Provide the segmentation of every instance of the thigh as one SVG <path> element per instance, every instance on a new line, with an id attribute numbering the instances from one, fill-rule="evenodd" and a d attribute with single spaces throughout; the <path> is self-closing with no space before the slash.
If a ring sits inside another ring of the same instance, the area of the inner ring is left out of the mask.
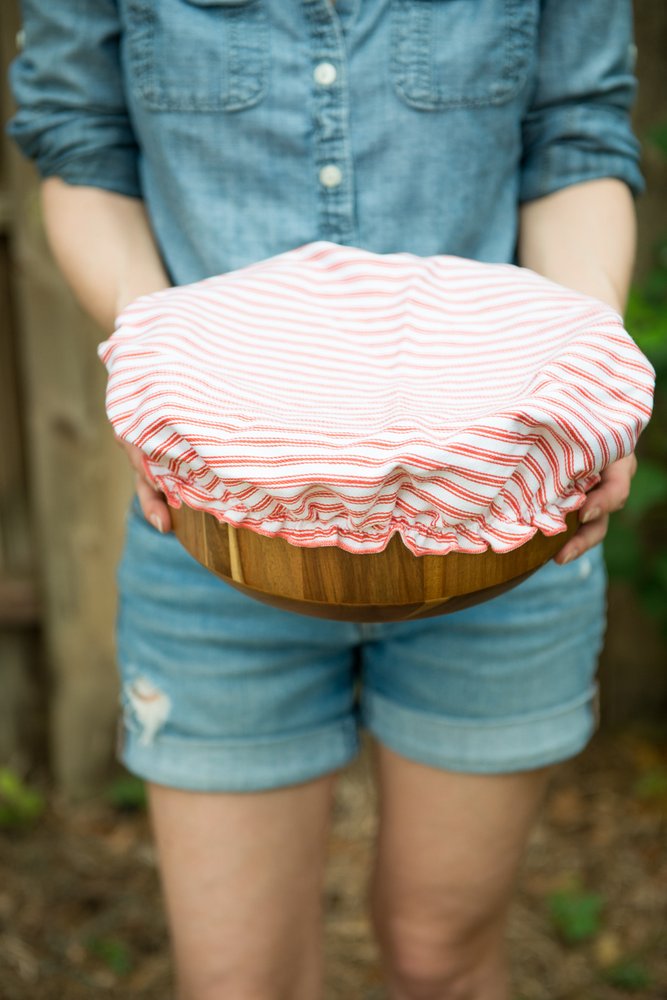
<path id="1" fill-rule="evenodd" d="M 606 575 L 600 545 L 565 567 L 549 562 L 519 586 L 492 600 L 465 610 L 421 621 L 369 626 L 362 667 L 362 721 L 379 741 L 414 761 L 455 772 L 497 774 L 539 768 L 573 756 L 589 741 L 597 722 L 597 660 L 605 633 Z"/>
<path id="2" fill-rule="evenodd" d="M 198 793 L 149 784 L 149 799 L 179 990 L 179 1000 L 209 1000 L 237 996 L 315 1000 L 320 994 L 322 971 L 321 942 L 321 890 L 334 778 L 333 774 L 297 786 L 253 793 Z"/>
<path id="3" fill-rule="evenodd" d="M 117 755 L 130 771 L 158 784 L 193 791 L 258 791 L 308 781 L 342 766 L 358 753 L 357 712 L 354 696 L 353 651 L 358 636 L 349 623 L 325 622 L 263 605 L 214 576 L 191 557 L 172 534 L 162 535 L 146 522 L 135 502 L 128 516 L 126 542 L 118 573 L 119 600 L 117 630 L 117 651 L 121 680 L 122 714 Z"/>
<path id="4" fill-rule="evenodd" d="M 379 789 L 379 822 L 375 862 L 370 882 L 370 913 L 379 943 L 386 976 L 398 996 L 462 996 L 509 1000 L 509 971 L 506 950 L 507 913 L 530 829 L 543 798 L 550 769 L 493 775 L 449 772 L 407 759 L 381 744 L 373 742 Z"/>
<path id="5" fill-rule="evenodd" d="M 552 768 L 544 768 L 503 775 L 463 774 L 416 763 L 374 740 L 370 741 L 378 785 L 379 821 L 373 891 L 376 920 L 399 949 L 422 948 L 425 962 L 430 951 L 455 952 L 471 942 L 484 941 L 486 933 L 495 938 L 502 932 L 506 908 L 509 903 L 528 835 L 542 803 Z"/>

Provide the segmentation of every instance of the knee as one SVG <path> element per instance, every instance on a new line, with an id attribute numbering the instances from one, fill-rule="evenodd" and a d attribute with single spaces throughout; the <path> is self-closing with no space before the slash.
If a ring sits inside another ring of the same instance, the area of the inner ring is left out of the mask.
<path id="1" fill-rule="evenodd" d="M 479 928 L 477 932 L 458 933 L 441 928 L 434 930 L 395 920 L 391 922 L 383 921 L 381 927 L 375 926 L 384 969 L 392 1000 L 506 1000 L 506 975 L 503 938 L 497 927 Z"/>

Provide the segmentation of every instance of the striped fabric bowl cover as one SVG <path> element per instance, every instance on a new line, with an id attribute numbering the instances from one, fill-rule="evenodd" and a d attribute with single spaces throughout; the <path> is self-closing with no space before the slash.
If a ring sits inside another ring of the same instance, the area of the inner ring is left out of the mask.
<path id="1" fill-rule="evenodd" d="M 173 507 L 183 503 L 233 524 L 301 546 L 335 545 L 354 553 L 381 552 L 396 531 L 414 555 L 513 550 L 540 530 L 548 536 L 565 530 L 565 514 L 578 508 L 606 465 L 631 452 L 651 413 L 654 371 L 624 328 L 621 315 L 606 305 L 512 264 L 489 264 L 449 255 L 382 254 L 319 240 L 223 274 L 140 297 L 118 314 L 115 331 L 97 350 L 109 373 L 106 407 L 117 435 L 143 450 L 145 470 Z"/>

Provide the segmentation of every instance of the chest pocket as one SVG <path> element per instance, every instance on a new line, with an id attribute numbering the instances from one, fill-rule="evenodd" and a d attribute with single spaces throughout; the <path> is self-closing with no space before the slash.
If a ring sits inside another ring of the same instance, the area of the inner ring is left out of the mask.
<path id="1" fill-rule="evenodd" d="M 130 78 L 142 103 L 152 110 L 199 111 L 237 111 L 254 105 L 264 96 L 267 87 L 269 56 L 269 28 L 265 0 L 127 0 L 127 24 L 126 41 Z"/>
<path id="2" fill-rule="evenodd" d="M 538 16 L 538 0 L 392 0 L 391 15 L 390 70 L 394 87 L 399 97 L 413 107 L 427 110 L 504 104 L 518 93 L 528 77 L 534 51 Z"/>

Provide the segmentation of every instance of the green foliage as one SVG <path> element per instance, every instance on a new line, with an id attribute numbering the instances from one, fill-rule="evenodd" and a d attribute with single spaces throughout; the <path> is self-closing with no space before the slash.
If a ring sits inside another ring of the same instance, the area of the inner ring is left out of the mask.
<path id="1" fill-rule="evenodd" d="M 637 779 L 634 789 L 634 794 L 639 798 L 646 801 L 655 801 L 663 799 L 667 799 L 667 769 L 663 767 L 655 767 L 646 771 Z"/>
<path id="2" fill-rule="evenodd" d="M 667 123 L 663 123 L 650 130 L 647 136 L 648 142 L 660 151 L 663 155 L 667 157 Z"/>
<path id="3" fill-rule="evenodd" d="M 131 775 L 127 775 L 117 779 L 107 788 L 106 793 L 107 800 L 119 811 L 132 812 L 146 809 L 147 803 L 145 784 L 143 780 Z"/>
<path id="4" fill-rule="evenodd" d="M 125 942 L 117 938 L 111 937 L 89 937 L 85 943 L 89 953 L 101 959 L 116 975 L 121 976 L 127 975 L 132 970 L 132 960 L 130 950 Z"/>
<path id="5" fill-rule="evenodd" d="M 624 959 L 604 971 L 604 977 L 609 984 L 617 988 L 632 992 L 644 990 L 652 985 L 651 976 L 643 963 L 638 960 Z"/>
<path id="6" fill-rule="evenodd" d="M 44 797 L 38 792 L 26 786 L 18 775 L 8 768 L 0 768 L 0 828 L 7 829 L 21 829 L 31 826 L 43 813 L 45 806 Z"/>
<path id="7" fill-rule="evenodd" d="M 632 483 L 632 490 L 625 507 L 626 517 L 636 523 L 658 505 L 664 503 L 667 498 L 667 469 L 649 459 L 642 462 L 638 468 Z"/>
<path id="8" fill-rule="evenodd" d="M 625 317 L 626 327 L 656 370 L 656 391 L 652 419 L 640 438 L 636 452 L 639 464 L 626 505 L 622 511 L 613 514 L 605 544 L 607 564 L 611 577 L 629 582 L 646 610 L 661 621 L 667 635 L 667 237 L 655 247 L 654 266 L 642 286 L 631 289 Z"/>
<path id="9" fill-rule="evenodd" d="M 601 926 L 601 915 L 604 902 L 602 895 L 584 892 L 576 885 L 551 893 L 547 898 L 549 912 L 553 925 L 567 944 L 577 944 L 597 935 Z"/>

